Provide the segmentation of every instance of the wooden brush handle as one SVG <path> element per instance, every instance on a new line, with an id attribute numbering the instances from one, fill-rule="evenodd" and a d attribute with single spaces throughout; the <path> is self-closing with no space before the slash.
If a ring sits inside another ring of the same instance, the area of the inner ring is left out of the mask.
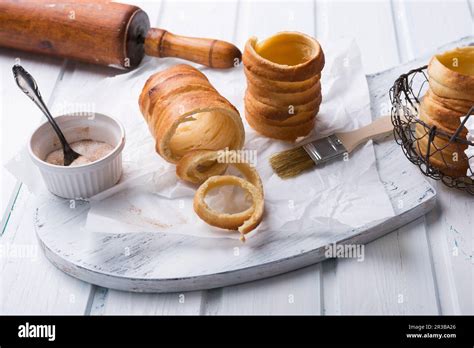
<path id="1" fill-rule="evenodd" d="M 361 128 L 349 132 L 339 133 L 336 134 L 349 153 L 355 148 L 359 145 L 371 139 L 375 139 L 383 137 L 393 132 L 393 126 L 390 116 L 383 116 L 378 118 L 371 123 Z"/>
<path id="2" fill-rule="evenodd" d="M 201 38 L 194 38 L 176 35 L 161 29 L 151 28 L 148 33 L 145 39 L 145 54 L 158 57 L 176 57 L 195 62 L 213 68 L 230 68 L 238 65 L 241 60 L 241 52 L 237 47 L 230 43 L 218 40 Z"/>

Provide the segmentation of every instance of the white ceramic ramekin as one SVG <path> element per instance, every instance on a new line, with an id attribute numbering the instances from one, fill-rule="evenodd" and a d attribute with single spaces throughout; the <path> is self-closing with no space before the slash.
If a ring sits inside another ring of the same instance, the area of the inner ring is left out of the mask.
<path id="1" fill-rule="evenodd" d="M 69 143 L 87 139 L 105 142 L 114 147 L 113 151 L 106 156 L 92 163 L 72 167 L 68 167 L 50 164 L 44 161 L 49 153 L 62 147 L 59 140 L 50 124 L 46 122 L 37 128 L 32 135 L 29 144 L 29 154 L 33 161 L 39 169 L 49 191 L 60 197 L 77 199 L 90 197 L 109 188 L 118 182 L 122 173 L 122 153 L 125 143 L 125 132 L 123 127 L 119 122 L 108 116 L 98 113 L 91 113 L 87 114 L 68 114 L 54 117 Z"/>

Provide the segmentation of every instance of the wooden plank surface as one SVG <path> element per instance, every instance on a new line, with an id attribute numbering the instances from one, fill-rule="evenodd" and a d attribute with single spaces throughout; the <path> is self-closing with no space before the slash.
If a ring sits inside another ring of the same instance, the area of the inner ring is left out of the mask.
<path id="1" fill-rule="evenodd" d="M 449 189 L 437 181 L 431 181 L 438 192 L 438 208 L 427 215 L 426 220 L 426 228 L 431 254 L 440 310 L 444 314 L 474 314 L 474 290 L 473 243 L 474 237 L 473 220 L 472 203 L 473 198 L 461 192 Z M 428 6 L 424 2 L 412 1 L 403 2 L 403 13 L 402 17 L 406 19 L 401 23 L 403 31 L 411 33 L 410 38 L 407 42 L 405 55 L 409 58 L 422 55 L 430 50 L 434 50 L 448 42 L 473 34 L 473 19 L 471 10 L 467 1 L 456 0 L 447 2 L 443 1 L 431 1 Z"/>
<path id="2" fill-rule="evenodd" d="M 439 196 L 438 205 L 426 218 L 428 237 L 430 243 L 436 282 L 441 310 L 443 314 L 474 314 L 474 298 L 473 300 L 474 288 L 473 246 L 473 234 L 474 218 L 472 212 L 472 203 L 473 197 L 461 192 L 454 191 L 436 182 L 437 189 Z"/>
<path id="3" fill-rule="evenodd" d="M 419 234 L 424 232 L 424 220 L 420 219 L 410 225 L 366 245 L 365 250 L 365 259 L 362 263 L 352 259 L 341 259 L 323 264 L 323 286 L 325 294 L 335 294 L 338 298 L 329 300 L 325 307 L 324 314 L 351 313 L 394 314 L 415 313 L 421 309 L 420 313 L 437 313 L 436 299 L 433 280 L 427 277 L 416 280 L 418 274 L 432 274 L 427 240 Z M 338 23 L 338 26 L 331 26 L 330 35 L 335 37 L 349 33 L 355 36 L 360 48 L 364 63 L 370 67 L 376 67 L 375 71 L 367 68 L 367 73 L 387 69 L 401 62 L 399 52 L 397 33 L 390 1 L 368 2 L 356 2 L 339 1 L 335 2 L 324 2 L 321 6 L 327 13 L 329 23 Z M 373 105 L 373 114 L 388 113 L 389 100 L 387 95 L 384 100 L 379 101 L 377 106 Z M 419 285 L 427 290 L 425 294 L 414 290 Z M 366 15 L 372 20 L 361 21 L 356 19 Z M 421 257 L 414 258 L 410 256 L 416 251 Z"/>
<path id="4" fill-rule="evenodd" d="M 221 40 L 233 41 L 234 37 L 235 25 L 237 18 L 237 1 L 223 1 L 219 2 L 211 1 L 163 1 L 160 5 L 156 19 L 150 22 L 177 34 L 183 35 L 207 37 L 215 37 L 218 32 Z M 94 302 L 94 306 L 101 306 L 100 301 L 104 303 L 101 312 L 92 314 L 125 314 L 129 312 L 133 314 L 199 314 L 201 310 L 201 301 L 205 296 L 205 292 L 199 291 L 184 293 L 158 294 L 143 294 L 129 293 L 113 290 L 108 290 L 106 295 Z M 205 18 L 213 18 L 206 21 L 206 25 L 202 25 Z M 208 70 L 207 75 L 212 71 Z"/>
<path id="5" fill-rule="evenodd" d="M 0 313 L 19 314 L 88 314 L 96 287 L 68 276 L 51 265 L 39 248 L 35 234 L 34 227 L 36 215 L 36 208 L 33 204 L 32 196 L 25 187 L 21 187 L 18 200 L 11 214 L 7 214 L 8 222 L 1 240 L 3 246 L 11 245 L 15 248 L 30 247 L 38 251 L 34 258 L 28 257 L 16 257 L 0 258 L 2 274 L 2 280 L 0 304 Z M 54 115 L 76 105 L 69 105 L 67 100 L 61 94 L 61 85 L 71 79 L 100 79 L 111 74 L 113 70 L 37 56 L 33 58 L 29 54 L 17 52 L 4 52 L 2 48 L 0 59 L 6 59 L 9 63 L 1 64 L 2 74 L 5 68 L 11 69 L 12 57 L 20 56 L 22 64 L 35 78 L 45 99 Z M 8 136 L 14 143 L 9 150 L 15 153 L 26 140 L 36 125 L 43 121 L 39 116 L 40 112 L 37 108 L 14 84 L 10 84 L 2 98 L 8 98 L 8 113 L 26 117 L 20 122 L 14 118 L 9 118 L 10 125 L 2 125 L 1 131 L 5 132 L 22 125 L 17 137 Z M 7 194 L 14 197 L 13 187 L 9 186 L 10 190 Z M 151 3 L 140 3 L 140 6 L 147 7 Z M 13 203 L 13 198 L 7 198 Z"/>
<path id="6" fill-rule="evenodd" d="M 473 30 L 472 18 L 468 4 L 466 0 L 457 0 L 445 1 L 435 0 L 427 1 L 405 0 L 402 4 L 400 16 L 405 18 L 403 25 L 407 26 L 406 32 L 410 34 L 405 36 L 406 48 L 410 54 L 407 58 L 411 59 L 423 55 L 447 43 L 472 34 Z"/>
<path id="7" fill-rule="evenodd" d="M 266 279 L 220 289 L 207 291 L 213 295 L 207 297 L 204 314 L 233 315 L 298 315 L 321 314 L 321 279 L 320 264 L 316 264 L 296 271 Z"/>
<path id="8" fill-rule="evenodd" d="M 33 201 L 29 199 L 29 193 L 25 190 L 21 190 L 8 225 L 1 240 L 3 252 L 9 253 L 0 257 L 1 282 L 0 291 L 0 313 L 5 314 L 84 314 L 88 305 L 91 292 L 91 285 L 78 280 L 67 275 L 52 266 L 40 249 L 35 234 L 34 227 L 36 207 L 32 205 Z"/>
<path id="9" fill-rule="evenodd" d="M 110 314 L 114 313 L 153 314 L 182 313 L 186 314 L 255 313 L 323 313 L 329 314 L 350 313 L 401 313 L 473 313 L 472 220 L 472 198 L 434 183 L 438 188 L 440 207 L 424 219 L 420 219 L 398 231 L 380 239 L 366 246 L 366 261 L 359 263 L 353 260 L 332 260 L 306 269 L 258 282 L 201 293 L 184 294 L 184 304 L 178 294 L 156 295 L 131 294 L 92 287 L 63 274 L 48 263 L 41 254 L 33 261 L 29 258 L 1 258 L 2 284 L 0 288 L 1 303 L 0 312 L 17 313 L 75 313 Z M 214 21 L 202 23 L 207 7 L 227 6 L 226 16 L 235 14 L 236 21 L 219 20 L 217 29 L 223 39 L 235 41 L 241 48 L 248 35 L 266 36 L 274 28 L 280 30 L 292 29 L 315 33 L 324 40 L 344 35 L 355 36 L 361 49 L 367 72 L 374 72 L 413 58 L 445 43 L 472 34 L 472 1 L 433 1 L 374 2 L 370 1 L 342 2 L 318 1 L 314 4 L 303 1 L 292 2 L 291 8 L 285 8 L 285 2 L 279 2 L 276 6 L 263 3 L 238 2 L 225 2 L 223 6 L 211 1 L 201 7 L 198 2 L 191 2 L 186 6 L 167 2 L 162 13 L 164 22 L 157 21 L 167 29 L 182 34 L 215 36 L 216 28 L 209 35 L 207 31 Z M 35 214 L 28 205 L 28 193 L 22 190 L 1 242 L 37 246 L 30 219 Z M 12 112 L 5 109 L 5 100 L 16 100 L 11 106 L 20 105 L 25 115 L 34 115 L 35 106 L 7 84 L 11 62 L 16 54 L 2 51 L 0 55 L 2 116 Z M 20 54 L 37 72 L 38 80 L 48 81 L 49 85 L 40 84 L 42 90 L 53 90 L 63 62 L 33 58 L 26 54 Z M 2 204 L 7 204 L 10 198 L 8 193 L 13 181 L 2 175 Z M 15 127 L 15 119 L 2 117 L 2 131 Z M 149 1 L 138 4 L 150 14 L 156 6 L 156 2 Z M 313 6 L 312 23 L 307 23 L 303 11 Z M 193 21 L 192 25 L 180 24 L 179 17 Z M 287 300 L 291 294 L 296 295 L 292 307 Z M 73 69 L 71 73 L 77 78 L 83 73 Z M 1 151 L 3 161 L 7 156 L 4 145 Z M 372 20 L 360 21 L 370 12 Z M 390 37 L 389 43 L 383 42 L 382 37 Z M 271 25 L 273 14 L 278 20 Z M 282 20 L 286 20 L 287 25 L 279 26 Z"/>
<path id="10" fill-rule="evenodd" d="M 35 104 L 24 95 L 17 86 L 14 80 L 11 68 L 16 62 L 20 62 L 36 78 L 46 103 L 50 104 L 53 90 L 57 82 L 62 70 L 63 61 L 59 59 L 40 57 L 36 57 L 24 52 L 4 48 L 0 48 L 0 140 L 0 180 L 0 233 L 2 232 L 8 216 L 9 209 L 12 205 L 18 189 L 17 179 L 3 167 L 6 162 L 15 156 L 18 150 L 27 143 L 28 137 L 37 125 L 43 121 L 43 116 Z M 15 134 L 14 138 L 10 134 Z"/>
<path id="11" fill-rule="evenodd" d="M 109 290 L 102 298 L 96 298 L 93 303 L 94 309 L 90 314 L 97 315 L 196 315 L 200 314 L 202 297 L 202 292 L 196 292 L 177 293 L 163 294 L 140 294 L 113 290 Z M 103 303 L 102 308 L 98 310 L 96 308 Z"/>
<path id="12" fill-rule="evenodd" d="M 206 307 L 203 311 L 208 314 L 315 314 L 321 312 L 320 289 L 320 265 L 314 265 L 299 271 L 293 272 L 251 283 L 223 288 L 217 296 L 209 296 L 206 302 Z M 298 0 L 289 2 L 283 1 L 258 1 L 241 1 L 240 6 L 235 41 L 241 49 L 250 36 L 254 36 L 263 39 L 279 31 L 294 30 L 312 34 L 315 29 L 315 9 L 313 1 Z"/>
<path id="13" fill-rule="evenodd" d="M 362 61 L 366 74 L 378 72 L 389 68 L 399 63 L 398 51 L 396 43 L 396 38 L 392 19 L 391 2 L 386 0 L 382 1 L 361 1 L 339 0 L 335 1 L 325 0 L 316 0 L 316 36 L 322 40 L 322 42 L 336 39 L 342 37 L 353 37 L 356 41 L 362 53 Z M 361 20 L 361 18 L 366 18 L 366 20 Z"/>
<path id="14" fill-rule="evenodd" d="M 91 286 L 68 276 L 53 268 L 40 250 L 34 231 L 35 208 L 30 203 L 28 191 L 23 187 L 17 197 L 20 186 L 16 179 L 2 167 L 0 173 L 1 200 L 0 207 L 3 214 L 1 228 L 3 232 L 1 242 L 4 250 L 10 250 L 6 257 L 1 257 L 2 284 L 0 288 L 0 313 L 19 314 L 83 314 L 89 301 Z M 35 77 L 45 100 L 49 106 L 54 100 L 54 92 L 60 84 L 65 65 L 63 60 L 30 55 L 26 53 L 2 48 L 0 52 L 0 92 L 3 100 L 0 104 L 1 122 L 0 160 L 3 165 L 24 145 L 33 129 L 45 119 L 37 108 L 17 87 L 12 76 L 11 68 L 17 60 Z M 27 251 L 32 249 L 33 255 Z M 16 253 L 26 252 L 26 255 Z"/>

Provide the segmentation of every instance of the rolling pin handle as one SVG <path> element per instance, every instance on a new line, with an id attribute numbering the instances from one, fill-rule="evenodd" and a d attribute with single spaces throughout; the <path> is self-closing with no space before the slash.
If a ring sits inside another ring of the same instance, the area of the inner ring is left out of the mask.
<path id="1" fill-rule="evenodd" d="M 241 51 L 234 45 L 225 41 L 201 38 L 195 38 L 176 35 L 161 29 L 151 28 L 148 32 L 145 41 L 145 54 L 150 56 L 163 57 L 175 57 L 184 59 L 198 63 L 213 68 L 229 68 L 237 66 L 241 61 Z"/>

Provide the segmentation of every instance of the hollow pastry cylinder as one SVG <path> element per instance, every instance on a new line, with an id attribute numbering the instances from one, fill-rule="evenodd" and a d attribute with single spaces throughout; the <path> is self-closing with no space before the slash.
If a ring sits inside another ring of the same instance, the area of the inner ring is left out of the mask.
<path id="1" fill-rule="evenodd" d="M 243 56 L 244 69 L 247 80 L 247 89 L 245 95 L 245 115 L 250 126 L 263 135 L 273 138 L 290 141 L 294 141 L 296 138 L 308 135 L 314 127 L 316 117 L 321 101 L 321 86 L 320 81 L 321 71 L 324 66 L 324 54 L 318 42 L 310 36 L 297 32 L 280 32 L 260 42 L 254 37 L 250 38 L 246 44 Z"/>
<path id="2" fill-rule="evenodd" d="M 417 124 L 415 133 L 417 138 L 415 146 L 416 150 L 423 156 L 429 155 L 429 161 L 432 166 L 437 168 L 445 174 L 455 177 L 465 176 L 468 168 L 468 163 L 464 151 L 468 146 L 457 142 L 450 142 L 450 136 L 454 133 L 456 126 L 453 130 L 452 123 L 448 123 L 450 118 L 460 117 L 462 114 L 440 107 L 433 104 L 429 94 L 423 98 L 419 108 L 419 118 L 424 124 Z M 429 134 L 431 127 L 436 127 L 437 132 L 429 145 Z M 467 130 L 463 129 L 460 134 L 461 137 L 466 136 Z"/>
<path id="3" fill-rule="evenodd" d="M 186 154 L 194 150 L 217 150 L 226 149 L 233 150 L 242 148 L 245 137 L 242 121 L 236 108 L 216 91 L 203 73 L 188 65 L 177 65 L 152 75 L 146 83 L 140 96 L 139 103 L 142 113 L 156 142 L 156 150 L 167 162 L 176 163 Z"/>
<path id="4" fill-rule="evenodd" d="M 417 140 L 415 145 L 418 152 L 423 156 L 429 156 L 429 161 L 432 166 L 439 169 L 443 174 L 458 177 L 466 176 L 468 168 L 468 160 L 464 152 L 467 146 L 454 139 L 449 140 L 461 125 L 461 117 L 467 114 L 474 103 L 474 47 L 468 46 L 453 49 L 434 56 L 428 65 L 429 87 L 420 104 L 418 117 L 424 124 L 417 124 L 416 129 Z M 458 137 L 465 138 L 468 130 L 464 128 L 459 131 Z M 435 134 L 430 144 L 429 135 L 430 129 L 435 129 Z"/>
<path id="5" fill-rule="evenodd" d="M 140 109 L 156 142 L 156 152 L 167 161 L 176 164 L 176 173 L 179 178 L 189 183 L 200 185 L 194 199 L 193 207 L 198 216 L 210 225 L 231 230 L 237 230 L 243 235 L 255 229 L 262 220 L 264 205 L 263 185 L 256 170 L 247 163 L 232 163 L 225 160 L 225 153 L 231 153 L 236 157 L 244 144 L 244 127 L 239 113 L 235 107 L 215 90 L 203 73 L 188 65 L 177 65 L 152 75 L 146 82 L 139 99 Z M 252 199 L 253 203 L 251 207 L 239 213 L 220 213 L 206 204 L 205 197 L 210 190 L 229 185 L 236 185 L 245 190 Z M 223 175 L 229 165 L 233 165 L 243 174 L 244 178 L 231 175 Z"/>
<path id="6" fill-rule="evenodd" d="M 435 56 L 431 60 L 428 67 L 429 82 L 431 89 L 438 97 L 462 100 L 467 101 L 474 105 L 474 46 L 467 46 L 454 49 Z"/>

